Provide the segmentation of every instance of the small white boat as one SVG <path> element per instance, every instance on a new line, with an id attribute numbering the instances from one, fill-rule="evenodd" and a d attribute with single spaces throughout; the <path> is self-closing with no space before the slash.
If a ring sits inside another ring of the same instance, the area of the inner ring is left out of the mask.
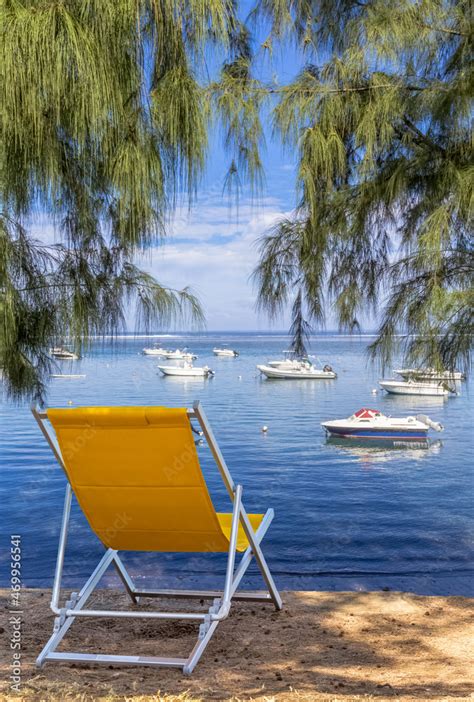
<path id="1" fill-rule="evenodd" d="M 239 352 L 233 349 L 225 348 L 214 348 L 213 350 L 213 354 L 217 356 L 230 357 L 234 357 L 234 358 L 239 356 Z"/>
<path id="2" fill-rule="evenodd" d="M 337 378 L 337 374 L 333 371 L 331 367 L 327 365 L 322 369 L 317 369 L 308 361 L 301 361 L 294 367 L 273 367 L 269 365 L 257 365 L 257 369 L 265 376 L 270 379 L 333 379 Z"/>
<path id="3" fill-rule="evenodd" d="M 197 359 L 197 355 L 193 354 L 189 352 L 185 349 L 181 350 L 182 349 L 177 349 L 174 351 L 169 351 L 164 354 L 164 357 L 168 360 L 180 360 L 191 361 Z"/>
<path id="4" fill-rule="evenodd" d="M 52 374 L 51 373 L 50 378 L 55 379 L 82 379 L 86 377 L 86 375 L 84 374 Z"/>
<path id="5" fill-rule="evenodd" d="M 389 380 L 382 380 L 378 382 L 380 386 L 389 393 L 399 395 L 435 396 L 448 396 L 452 391 L 449 390 L 444 383 L 415 381 L 411 379 L 407 381 Z"/>
<path id="6" fill-rule="evenodd" d="M 164 376 L 196 377 L 209 377 L 214 375 L 214 371 L 207 366 L 201 367 L 195 367 L 190 363 L 186 363 L 182 366 L 157 366 Z"/>
<path id="7" fill-rule="evenodd" d="M 436 381 L 460 381 L 465 379 L 465 374 L 459 371 L 437 371 L 434 369 L 417 369 L 409 368 L 407 369 L 400 369 L 394 370 L 395 374 L 399 375 L 405 379 L 413 379 L 423 381 L 423 380 Z"/>
<path id="8" fill-rule="evenodd" d="M 51 355 L 55 358 L 59 360 L 78 360 L 79 356 L 75 353 L 69 350 L 62 347 L 55 347 L 50 350 Z"/>
<path id="9" fill-rule="evenodd" d="M 170 353 L 170 350 L 159 347 L 152 347 L 150 348 L 143 348 L 142 353 L 145 355 L 153 356 L 162 357 L 166 356 L 166 354 Z"/>
<path id="10" fill-rule="evenodd" d="M 348 418 L 322 422 L 321 425 L 330 435 L 343 438 L 404 440 L 425 439 L 430 428 L 436 431 L 443 431 L 443 426 L 439 423 L 433 421 L 425 415 L 402 417 L 393 417 L 387 416 L 374 409 L 362 408 Z"/>

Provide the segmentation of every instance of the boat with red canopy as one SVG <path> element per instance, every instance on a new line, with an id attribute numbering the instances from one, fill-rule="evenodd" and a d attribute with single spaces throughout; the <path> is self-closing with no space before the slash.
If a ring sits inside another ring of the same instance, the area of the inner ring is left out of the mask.
<path id="1" fill-rule="evenodd" d="M 426 439 L 429 428 L 442 432 L 443 427 L 439 422 L 435 422 L 425 415 L 402 417 L 395 417 L 387 416 L 378 410 L 367 408 L 362 408 L 346 419 L 329 420 L 320 424 L 328 434 L 344 438 L 387 439 L 409 440 L 418 439 Z"/>

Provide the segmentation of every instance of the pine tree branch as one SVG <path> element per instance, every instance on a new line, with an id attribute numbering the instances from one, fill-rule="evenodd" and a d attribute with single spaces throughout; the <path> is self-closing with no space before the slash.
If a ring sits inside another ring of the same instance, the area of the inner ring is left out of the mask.
<path id="1" fill-rule="evenodd" d="M 431 148 L 435 149 L 439 151 L 446 157 L 447 152 L 445 148 L 440 145 L 432 140 L 425 134 L 405 115 L 403 119 L 404 124 L 425 144 Z"/>
<path id="2" fill-rule="evenodd" d="M 449 34 L 451 35 L 460 36 L 468 38 L 470 36 L 469 33 L 456 30 L 445 27 L 434 27 L 428 24 L 420 22 L 417 22 L 418 25 L 423 27 L 431 31 Z"/>
<path id="3" fill-rule="evenodd" d="M 313 94 L 317 93 L 326 94 L 337 94 L 365 92 L 396 87 L 405 89 L 411 91 L 420 92 L 428 89 L 426 87 L 409 84 L 404 85 L 391 82 L 375 85 L 353 86 L 342 88 L 328 88 L 322 84 L 313 88 L 306 87 L 302 88 L 296 85 L 287 85 L 279 87 L 250 86 L 244 81 L 239 81 L 245 88 L 248 93 L 262 93 L 272 95 L 284 94 L 288 92 L 291 87 L 291 92 L 302 94 Z M 214 84 L 205 89 L 205 92 L 212 93 L 219 89 L 219 85 Z M 445 89 L 439 86 L 439 90 L 445 90 Z"/>

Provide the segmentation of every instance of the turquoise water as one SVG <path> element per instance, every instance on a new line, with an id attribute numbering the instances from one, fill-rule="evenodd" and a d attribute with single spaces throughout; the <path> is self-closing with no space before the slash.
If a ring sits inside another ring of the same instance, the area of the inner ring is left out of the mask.
<path id="1" fill-rule="evenodd" d="M 229 333 L 161 338 L 166 347 L 188 346 L 200 356 L 196 364 L 207 364 L 217 372 L 213 380 L 164 378 L 157 370 L 158 359 L 141 355 L 142 347 L 157 342 L 157 338 L 121 338 L 113 344 L 96 341 L 84 359 L 77 363 L 58 362 L 59 372 L 87 374 L 84 380 L 51 380 L 48 399 L 49 406 L 101 404 L 191 405 L 194 399 L 201 400 L 235 480 L 243 485 L 247 511 L 261 511 L 272 506 L 277 514 L 264 542 L 268 559 L 280 588 L 355 590 L 389 588 L 429 594 L 472 594 L 473 411 L 468 382 L 461 385 L 461 395 L 450 399 L 393 397 L 371 394 L 379 375 L 366 364 L 365 346 L 370 339 L 325 334 L 313 340 L 313 349 L 324 363 L 330 363 L 339 374 L 336 381 L 271 381 L 260 378 L 255 365 L 280 356 L 289 343 L 285 336 Z M 15 406 L 3 398 L 0 405 L 0 455 L 2 471 L 0 484 L 2 557 L 0 585 L 8 582 L 7 549 L 11 533 L 21 534 L 24 586 L 52 585 L 65 481 L 27 406 Z M 393 415 L 425 413 L 446 426 L 443 434 L 433 434 L 430 448 L 400 449 L 328 442 L 319 424 L 323 420 L 345 417 L 365 405 Z M 220 555 L 131 554 L 123 556 L 138 581 L 147 586 L 197 584 L 218 587 L 224 577 L 225 559 Z M 65 583 L 76 588 L 89 575 L 103 550 L 75 506 L 68 545 Z M 212 497 L 220 511 L 229 511 L 225 492 L 205 446 L 199 449 Z M 225 342 L 241 351 L 238 359 L 213 357 L 212 347 Z M 257 570 L 251 570 L 247 584 L 260 587 Z"/>

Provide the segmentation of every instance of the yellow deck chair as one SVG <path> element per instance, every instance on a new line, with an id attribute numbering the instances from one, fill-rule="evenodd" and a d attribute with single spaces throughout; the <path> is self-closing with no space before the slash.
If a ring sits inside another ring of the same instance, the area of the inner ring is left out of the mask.
<path id="1" fill-rule="evenodd" d="M 192 409 L 156 407 L 93 407 L 39 410 L 33 406 L 32 412 L 68 480 L 66 491 L 51 606 L 56 617 L 53 634 L 38 657 L 37 665 L 41 667 L 46 661 L 67 661 L 127 665 L 168 666 L 181 667 L 184 673 L 192 672 L 220 622 L 228 616 L 232 600 L 268 601 L 281 610 L 282 602 L 259 544 L 275 515 L 270 508 L 264 515 L 247 515 L 242 502 L 242 486 L 235 485 L 201 406 L 197 401 Z M 62 652 L 56 650 L 75 618 L 96 616 L 195 620 L 200 623 L 197 641 L 188 658 L 173 658 Z M 227 567 L 223 591 L 165 590 L 141 590 L 136 587 L 118 554 L 119 550 L 170 552 L 227 552 Z M 105 554 L 81 590 L 60 607 L 60 589 L 73 492 L 89 524 L 106 549 Z M 115 568 L 135 608 L 131 611 L 87 610 L 84 605 L 111 564 Z M 215 511 L 200 466 L 193 432 L 205 437 L 232 502 L 232 513 L 222 514 Z M 146 597 L 176 597 L 211 599 L 212 603 L 207 612 L 140 611 L 140 600 Z M 264 592 L 236 591 L 253 557 L 267 586 Z M 235 563 L 237 551 L 244 553 L 237 568 Z M 198 422 L 200 431 L 193 426 L 192 421 Z"/>

